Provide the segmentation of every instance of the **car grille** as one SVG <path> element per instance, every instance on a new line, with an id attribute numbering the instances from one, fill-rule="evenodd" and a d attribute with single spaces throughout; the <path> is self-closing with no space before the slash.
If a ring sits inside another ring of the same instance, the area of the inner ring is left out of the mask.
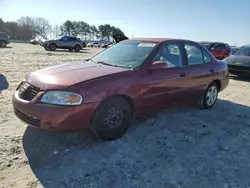
<path id="1" fill-rule="evenodd" d="M 41 123 L 40 119 L 33 118 L 19 111 L 15 108 L 14 107 L 14 112 L 17 117 L 23 121 L 30 125 L 39 126 L 41 125 Z"/>
<path id="2" fill-rule="evenodd" d="M 25 100 L 30 101 L 35 97 L 36 97 L 36 96 L 39 92 L 40 91 L 39 88 L 37 88 L 25 82 L 23 82 L 18 86 L 17 90 L 18 88 L 18 93 L 20 98 Z"/>

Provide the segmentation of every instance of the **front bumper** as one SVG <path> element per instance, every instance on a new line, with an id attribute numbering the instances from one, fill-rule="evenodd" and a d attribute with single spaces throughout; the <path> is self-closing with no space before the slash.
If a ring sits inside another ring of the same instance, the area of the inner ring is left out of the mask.
<path id="1" fill-rule="evenodd" d="M 84 104 L 80 106 L 69 107 L 67 106 L 61 106 L 46 104 L 39 103 L 35 102 L 39 98 L 40 98 L 43 93 L 41 91 L 32 101 L 27 101 L 20 98 L 18 94 L 18 90 L 13 93 L 12 101 L 15 115 L 20 119 L 29 125 L 37 127 L 42 129 L 57 130 L 67 131 L 83 129 L 89 127 L 90 123 L 91 123 L 91 119 L 99 103 Z"/>

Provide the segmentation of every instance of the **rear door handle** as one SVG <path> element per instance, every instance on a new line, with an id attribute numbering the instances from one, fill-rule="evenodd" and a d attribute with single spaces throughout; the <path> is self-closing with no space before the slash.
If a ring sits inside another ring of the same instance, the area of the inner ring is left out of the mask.
<path id="1" fill-rule="evenodd" d="M 180 72 L 180 77 L 185 77 L 186 76 L 186 72 L 182 72 L 181 74 Z"/>
<path id="2" fill-rule="evenodd" d="M 214 72 L 214 69 L 212 68 L 211 67 L 210 72 Z"/>

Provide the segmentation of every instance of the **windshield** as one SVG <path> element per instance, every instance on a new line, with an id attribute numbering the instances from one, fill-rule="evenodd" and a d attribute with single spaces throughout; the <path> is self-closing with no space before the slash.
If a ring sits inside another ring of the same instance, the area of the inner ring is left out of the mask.
<path id="1" fill-rule="evenodd" d="M 103 62 L 106 64 L 110 64 L 115 66 L 119 66 L 129 68 L 135 68 L 141 65 L 154 48 L 158 43 L 152 42 L 131 41 L 126 41 L 118 43 L 117 44 L 109 48 L 98 54 L 92 58 L 92 61 L 97 62 Z"/>
<path id="2" fill-rule="evenodd" d="M 239 49 L 240 48 L 234 47 L 231 48 L 232 54 L 235 54 Z"/>
<path id="3" fill-rule="evenodd" d="M 245 56 L 250 56 L 250 46 L 243 46 L 235 52 L 234 55 Z"/>

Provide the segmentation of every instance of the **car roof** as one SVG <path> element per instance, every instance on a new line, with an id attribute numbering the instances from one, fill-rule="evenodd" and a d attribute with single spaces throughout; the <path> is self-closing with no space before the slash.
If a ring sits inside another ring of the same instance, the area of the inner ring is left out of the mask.
<path id="1" fill-rule="evenodd" d="M 1 32 L 0 30 L 0 34 L 3 34 L 8 35 L 4 32 Z"/>
<path id="2" fill-rule="evenodd" d="M 159 43 L 167 41 L 172 41 L 170 40 L 176 41 L 191 42 L 196 42 L 194 41 L 183 39 L 169 38 L 130 38 L 132 39 L 127 39 L 127 41 L 130 40 L 138 41 L 153 42 L 159 42 Z"/>
<path id="3" fill-rule="evenodd" d="M 78 37 L 68 35 L 64 35 L 61 37 L 67 37 L 76 38 Z"/>
<path id="4" fill-rule="evenodd" d="M 228 43 L 220 42 L 207 42 L 203 41 L 198 43 L 205 44 L 226 44 Z"/>
<path id="5" fill-rule="evenodd" d="M 250 44 L 246 44 L 246 45 L 243 46 L 245 47 L 250 47 Z"/>

